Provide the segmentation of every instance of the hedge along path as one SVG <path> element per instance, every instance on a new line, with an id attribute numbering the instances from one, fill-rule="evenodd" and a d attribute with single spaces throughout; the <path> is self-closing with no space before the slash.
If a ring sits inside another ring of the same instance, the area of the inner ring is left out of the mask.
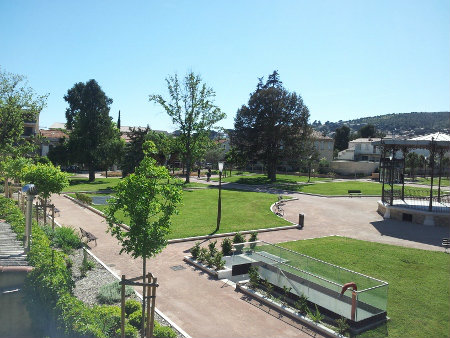
<path id="1" fill-rule="evenodd" d="M 307 334 L 293 323 L 278 319 L 277 314 L 271 315 L 241 299 L 242 294 L 234 292 L 234 287 L 225 284 L 219 280 L 210 280 L 202 273 L 183 262 L 183 258 L 193 244 L 192 241 L 172 244 L 166 247 L 161 254 L 149 260 L 148 268 L 158 279 L 158 289 L 157 308 L 161 311 L 186 332 L 193 337 L 223 337 L 225 331 L 227 336 L 236 337 L 272 337 L 276 336 L 293 337 L 303 336 Z M 91 251 L 113 271 L 119 276 L 123 274 L 131 277 L 140 276 L 142 260 L 133 258 L 126 254 L 119 254 L 120 247 L 117 241 L 106 232 L 107 225 L 102 217 L 85 208 L 75 204 L 62 196 L 53 196 L 53 201 L 61 212 L 57 219 L 59 223 L 76 227 L 81 226 L 98 237 L 97 246 L 93 246 Z M 272 237 L 276 234 L 282 233 L 287 238 L 299 238 L 299 229 L 265 233 Z M 170 268 L 175 266 L 182 266 L 177 271 Z M 247 323 L 258 323 L 251 326 Z"/>

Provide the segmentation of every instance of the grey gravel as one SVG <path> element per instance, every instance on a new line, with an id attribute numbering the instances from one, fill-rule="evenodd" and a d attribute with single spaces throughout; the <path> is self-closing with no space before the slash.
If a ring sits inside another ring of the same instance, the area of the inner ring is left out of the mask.
<path id="1" fill-rule="evenodd" d="M 99 304 L 96 298 L 100 287 L 107 284 L 119 281 L 112 274 L 87 253 L 87 259 L 95 263 L 95 267 L 91 270 L 87 271 L 86 276 L 81 278 L 80 269 L 83 259 L 83 250 L 79 249 L 74 251 L 69 257 L 73 261 L 72 272 L 75 283 L 74 295 L 85 303 L 91 306 Z M 180 332 L 164 319 L 159 314 L 155 312 L 155 320 L 164 326 L 171 326 L 177 334 L 177 338 L 185 338 Z M 135 295 L 131 297 L 140 301 L 140 299 Z M 120 306 L 120 302 L 114 305 Z"/>

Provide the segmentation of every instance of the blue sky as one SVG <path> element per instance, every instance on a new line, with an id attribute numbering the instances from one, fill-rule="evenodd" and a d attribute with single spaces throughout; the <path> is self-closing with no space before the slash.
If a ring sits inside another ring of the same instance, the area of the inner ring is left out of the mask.
<path id="1" fill-rule="evenodd" d="M 108 96 L 112 98 L 111 115 L 116 120 L 120 108 L 123 125 L 149 125 L 153 129 L 175 130 L 174 126 L 160 107 L 148 101 L 148 94 L 167 94 L 164 78 L 177 72 L 181 76 L 192 70 L 216 91 L 216 103 L 228 116 L 220 125 L 231 129 L 237 109 L 248 101 L 249 94 L 255 89 L 258 77 L 265 76 L 277 69 L 286 88 L 301 95 L 311 114 L 311 120 L 331 121 L 344 120 L 365 116 L 416 111 L 447 111 L 450 105 L 450 1 L 381 1 L 325 1 L 283 1 L 91 1 L 46 1 L 0 0 L 0 67 L 5 71 L 26 75 L 31 86 L 39 93 L 49 93 L 48 104 L 40 116 L 41 127 L 48 127 L 54 122 L 65 122 L 66 103 L 62 96 L 77 82 L 96 79 Z"/>

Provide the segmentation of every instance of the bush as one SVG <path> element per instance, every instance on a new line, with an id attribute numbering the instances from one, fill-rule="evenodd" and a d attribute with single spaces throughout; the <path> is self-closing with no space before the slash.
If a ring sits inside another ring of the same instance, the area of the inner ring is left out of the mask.
<path id="1" fill-rule="evenodd" d="M 207 249 L 205 248 L 201 248 L 198 255 L 197 260 L 197 261 L 201 263 L 205 262 L 207 254 L 209 253 Z"/>
<path id="2" fill-rule="evenodd" d="M 324 319 L 324 315 L 321 314 L 316 304 L 315 306 L 315 311 L 314 313 L 312 312 L 308 309 L 307 312 L 309 316 L 314 322 L 318 323 Z"/>
<path id="3" fill-rule="evenodd" d="M 92 204 L 92 198 L 85 194 L 76 192 L 75 195 L 76 199 L 85 204 L 90 205 Z"/>
<path id="4" fill-rule="evenodd" d="M 225 238 L 222 242 L 221 244 L 222 252 L 224 256 L 228 256 L 232 254 L 232 242 L 230 238 Z"/>
<path id="5" fill-rule="evenodd" d="M 307 296 L 303 295 L 303 294 L 299 296 L 299 298 L 294 304 L 295 309 L 301 314 L 306 314 L 308 310 Z"/>
<path id="6" fill-rule="evenodd" d="M 260 281 L 258 270 L 255 266 L 251 266 L 249 269 L 248 273 L 249 277 L 250 287 L 254 289 L 259 285 L 259 281 Z"/>
<path id="7" fill-rule="evenodd" d="M 212 268 L 214 264 L 214 258 L 208 250 L 205 255 L 205 259 L 206 265 L 210 268 Z"/>
<path id="8" fill-rule="evenodd" d="M 128 323 L 125 323 L 124 329 L 125 337 L 128 338 L 137 338 L 139 335 L 139 331 L 135 327 Z M 121 333 L 121 328 L 120 328 L 116 330 L 116 334 L 115 335 L 116 337 L 120 337 Z"/>
<path id="9" fill-rule="evenodd" d="M 223 260 L 223 254 L 217 251 L 213 259 L 213 264 L 215 267 L 215 269 L 216 271 L 221 270 L 225 267 L 225 260 Z"/>
<path id="10" fill-rule="evenodd" d="M 177 336 L 176 332 L 170 327 L 161 325 L 157 322 L 155 321 L 153 336 L 159 338 L 176 338 Z"/>
<path id="11" fill-rule="evenodd" d="M 121 308 L 117 306 L 103 305 L 99 306 L 95 306 L 93 309 L 93 312 L 96 318 L 98 325 L 101 330 L 101 332 L 105 333 L 108 337 L 113 337 L 118 328 L 120 330 L 121 320 Z"/>
<path id="12" fill-rule="evenodd" d="M 347 319 L 343 317 L 340 318 L 335 320 L 335 321 L 337 328 L 338 333 L 342 335 L 349 329 L 349 326 L 347 322 Z"/>
<path id="13" fill-rule="evenodd" d="M 210 251 L 211 256 L 214 256 L 216 254 L 217 250 L 216 246 L 217 242 L 218 241 L 213 241 L 215 242 L 210 242 L 208 245 L 209 253 Z"/>
<path id="14" fill-rule="evenodd" d="M 125 303 L 125 312 L 127 316 L 137 311 L 141 310 L 142 306 L 141 302 L 138 301 L 134 299 L 127 299 Z"/>
<path id="15" fill-rule="evenodd" d="M 100 287 L 97 297 L 97 300 L 102 304 L 113 304 L 119 302 L 121 299 L 121 285 L 117 282 L 112 282 L 114 283 L 107 284 Z M 129 286 L 126 286 L 125 291 L 125 296 L 131 296 L 134 292 L 133 288 Z"/>
<path id="16" fill-rule="evenodd" d="M 129 315 L 128 320 L 129 324 L 136 328 L 138 330 L 140 330 L 142 326 L 142 314 L 141 310 L 138 310 Z"/>
<path id="17" fill-rule="evenodd" d="M 87 272 L 88 271 L 92 270 L 95 266 L 95 263 L 92 261 L 87 259 L 83 259 L 82 263 L 79 269 L 80 271 L 80 275 L 83 277 L 85 277 Z"/>
<path id="18" fill-rule="evenodd" d="M 193 259 L 197 259 L 198 256 L 200 251 L 200 243 L 198 242 L 196 242 L 194 246 L 190 249 L 190 253 L 191 253 Z"/>
<path id="19" fill-rule="evenodd" d="M 251 233 L 249 241 L 252 242 L 256 242 L 258 239 L 258 233 L 256 232 L 252 232 L 254 233 Z M 252 243 L 251 245 L 250 243 L 250 248 L 253 249 L 256 247 L 256 243 Z"/>
<path id="20" fill-rule="evenodd" d="M 245 236 L 243 235 L 239 232 L 238 232 L 234 235 L 233 240 L 233 242 L 234 244 L 243 243 L 245 242 Z"/>
<path id="21" fill-rule="evenodd" d="M 54 229 L 54 234 L 52 240 L 55 246 L 62 249 L 64 252 L 69 253 L 74 249 L 78 249 L 82 247 L 82 242 L 73 228 L 67 227 L 58 227 Z"/>

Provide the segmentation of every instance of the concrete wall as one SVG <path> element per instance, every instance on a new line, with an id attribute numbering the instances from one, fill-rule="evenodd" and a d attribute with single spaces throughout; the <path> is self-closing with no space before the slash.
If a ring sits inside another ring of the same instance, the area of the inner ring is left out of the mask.
<path id="1" fill-rule="evenodd" d="M 378 168 L 379 164 L 378 162 L 354 161 L 349 161 L 340 160 L 331 162 L 331 167 L 337 174 L 344 175 L 350 175 L 359 174 L 370 175 Z"/>
<path id="2" fill-rule="evenodd" d="M 16 267 L 12 268 L 6 267 L 0 267 L 0 337 L 36 337 L 31 329 L 31 321 L 23 301 L 23 293 L 22 289 L 25 278 L 28 272 L 27 270 L 19 270 L 23 267 Z"/>

